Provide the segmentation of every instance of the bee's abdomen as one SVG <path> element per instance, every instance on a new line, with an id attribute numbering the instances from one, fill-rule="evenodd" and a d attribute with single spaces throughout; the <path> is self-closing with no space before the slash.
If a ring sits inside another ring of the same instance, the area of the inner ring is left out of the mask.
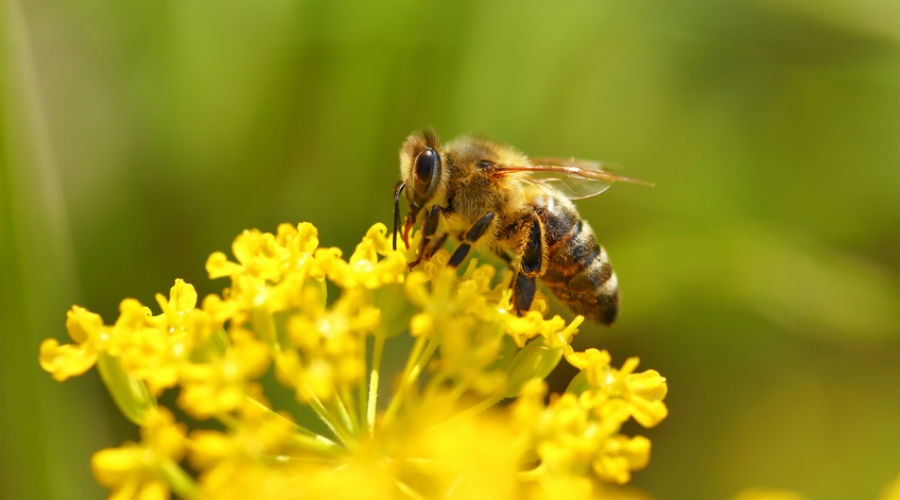
<path id="1" fill-rule="evenodd" d="M 590 319 L 609 325 L 615 321 L 617 313 L 619 297 L 617 279 L 605 250 L 598 244 L 590 226 L 579 219 L 566 235 L 549 245 L 549 265 L 541 278 L 556 296 L 568 305 L 573 312 L 583 315 Z"/>

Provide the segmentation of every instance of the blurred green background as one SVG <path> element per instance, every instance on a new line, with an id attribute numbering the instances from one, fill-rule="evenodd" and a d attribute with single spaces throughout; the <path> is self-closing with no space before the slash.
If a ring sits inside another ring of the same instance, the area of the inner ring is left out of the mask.
<path id="1" fill-rule="evenodd" d="M 86 498 L 105 494 L 89 473 L 90 453 L 134 437 L 136 432 L 113 407 L 95 372 L 59 385 L 37 367 L 38 344 L 46 336 L 64 337 L 65 311 L 75 302 L 114 320 L 120 299 L 133 296 L 148 305 L 179 276 L 195 284 L 203 295 L 222 289 L 204 271 L 205 258 L 249 226 L 271 231 L 281 222 L 313 221 L 324 243 L 350 250 L 372 223 L 391 220 L 390 192 L 398 176 L 397 151 L 407 133 L 431 125 L 445 139 L 473 131 L 508 142 L 531 154 L 581 157 L 619 163 L 623 174 L 656 182 L 657 188 L 622 185 L 577 205 L 613 258 L 620 280 L 623 306 L 616 328 L 585 327 L 577 343 L 609 348 L 616 364 L 634 354 L 669 378 L 670 418 L 646 433 L 655 446 L 649 468 L 633 481 L 658 497 L 725 497 L 754 486 L 789 488 L 815 498 L 871 497 L 900 472 L 900 65 L 900 7 L 893 1 L 771 0 L 660 2 L 386 2 L 5 0 L 1 8 L 0 151 L 0 497 Z"/>

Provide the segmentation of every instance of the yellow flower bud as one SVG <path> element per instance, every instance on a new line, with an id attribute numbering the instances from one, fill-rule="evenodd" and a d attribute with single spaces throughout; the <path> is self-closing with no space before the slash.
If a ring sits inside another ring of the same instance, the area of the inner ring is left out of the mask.
<path id="1" fill-rule="evenodd" d="M 410 322 L 410 332 L 413 337 L 427 337 L 431 335 L 434 330 L 434 320 L 432 315 L 427 313 L 420 313 L 413 316 Z"/>

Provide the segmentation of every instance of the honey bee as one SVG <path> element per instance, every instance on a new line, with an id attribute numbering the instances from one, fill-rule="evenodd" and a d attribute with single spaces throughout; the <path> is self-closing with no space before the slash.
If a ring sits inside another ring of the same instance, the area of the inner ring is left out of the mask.
<path id="1" fill-rule="evenodd" d="M 591 197 L 604 191 L 615 181 L 646 183 L 604 171 L 599 163 L 570 159 L 528 157 L 509 146 L 479 137 L 462 137 L 442 147 L 431 130 L 408 136 L 400 151 L 401 181 L 395 186 L 393 243 L 395 250 L 400 221 L 399 200 L 404 192 L 409 208 L 402 236 L 408 247 L 408 236 L 420 213 L 424 211 L 423 236 L 413 268 L 441 247 L 450 233 L 460 241 L 449 262 L 449 266 L 458 267 L 473 246 L 489 250 L 509 263 L 515 274 L 512 282 L 514 310 L 520 315 L 529 310 L 536 292 L 536 278 L 540 280 L 575 313 L 610 326 L 617 317 L 619 299 L 618 282 L 605 249 L 599 245 L 589 224 L 581 219 L 571 200 Z M 440 226 L 447 230 L 435 238 Z"/>

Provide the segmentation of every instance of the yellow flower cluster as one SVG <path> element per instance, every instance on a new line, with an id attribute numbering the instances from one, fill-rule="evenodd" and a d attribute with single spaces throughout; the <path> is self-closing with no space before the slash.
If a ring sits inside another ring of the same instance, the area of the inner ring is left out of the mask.
<path id="1" fill-rule="evenodd" d="M 650 440 L 622 435 L 621 428 L 629 419 L 650 428 L 666 417 L 666 380 L 653 370 L 635 374 L 636 357 L 615 369 L 606 351 L 575 352 L 569 344 L 583 318 L 567 323 L 558 316 L 545 318 L 546 303 L 538 296 L 532 310 L 520 318 L 511 310 L 510 272 L 496 280 L 494 267 L 471 261 L 462 275 L 446 265 L 449 256 L 443 249 L 413 272 L 406 269 L 416 256 L 409 248 L 392 249 L 384 225 L 373 225 L 347 261 L 337 248 L 320 248 L 316 228 L 310 224 L 280 225 L 276 234 L 247 230 L 233 242 L 234 262 L 218 251 L 209 257 L 206 268 L 211 278 L 229 277 L 231 285 L 220 294 L 207 296 L 199 307 L 195 288 L 177 279 L 167 298 L 158 294 L 159 315 L 130 298 L 121 302 L 119 319 L 107 326 L 99 316 L 75 305 L 69 312 L 66 325 L 72 344 L 46 339 L 40 349 L 40 365 L 59 381 L 78 375 L 96 365 L 113 398 L 125 415 L 141 427 L 141 441 L 97 452 L 92 461 L 95 477 L 117 498 L 165 498 L 173 493 L 184 498 L 546 498 L 603 496 L 648 463 Z M 565 393 L 549 396 L 543 380 L 563 358 L 580 371 Z M 177 395 L 176 404 L 198 428 L 191 430 L 156 400 L 167 390 Z M 409 246 L 417 249 L 418 233 Z"/>

